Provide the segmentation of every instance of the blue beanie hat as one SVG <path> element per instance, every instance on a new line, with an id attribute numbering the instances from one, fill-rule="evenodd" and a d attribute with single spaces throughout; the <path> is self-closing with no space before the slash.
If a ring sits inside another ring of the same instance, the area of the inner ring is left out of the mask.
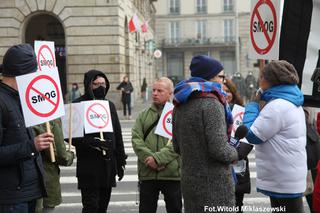
<path id="1" fill-rule="evenodd" d="M 193 57 L 190 65 L 191 75 L 193 77 L 198 77 L 202 78 L 206 80 L 210 80 L 211 79 L 224 69 L 221 63 L 217 60 L 208 56 L 204 55 L 198 55 Z"/>

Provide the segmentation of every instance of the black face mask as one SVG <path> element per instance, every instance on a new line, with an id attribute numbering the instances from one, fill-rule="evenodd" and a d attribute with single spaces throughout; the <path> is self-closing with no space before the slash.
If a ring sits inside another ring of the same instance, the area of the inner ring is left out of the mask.
<path id="1" fill-rule="evenodd" d="M 102 86 L 99 86 L 99 87 L 93 90 L 94 97 L 97 99 L 104 99 L 106 95 L 106 88 Z"/>

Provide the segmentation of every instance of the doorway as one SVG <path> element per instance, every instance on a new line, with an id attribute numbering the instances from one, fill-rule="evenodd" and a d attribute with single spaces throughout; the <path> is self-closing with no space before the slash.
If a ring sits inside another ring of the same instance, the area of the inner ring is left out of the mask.
<path id="1" fill-rule="evenodd" d="M 34 46 L 34 40 L 40 40 L 53 41 L 55 45 L 55 52 L 56 64 L 58 68 L 61 85 L 62 92 L 65 97 L 67 90 L 66 66 L 66 55 L 65 38 L 65 34 L 64 29 L 60 21 L 54 16 L 47 14 L 41 14 L 32 16 L 26 25 L 25 36 L 25 43 L 29 43 L 30 45 Z"/>

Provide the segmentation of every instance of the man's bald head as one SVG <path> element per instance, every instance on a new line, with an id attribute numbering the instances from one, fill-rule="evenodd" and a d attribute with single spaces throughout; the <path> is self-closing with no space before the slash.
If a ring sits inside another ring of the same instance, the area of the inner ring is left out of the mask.
<path id="1" fill-rule="evenodd" d="M 170 101 L 173 93 L 173 89 L 174 89 L 173 83 L 169 78 L 165 77 L 162 77 L 155 81 L 153 85 L 152 96 L 154 104 L 159 105 L 163 105 L 168 101 Z"/>

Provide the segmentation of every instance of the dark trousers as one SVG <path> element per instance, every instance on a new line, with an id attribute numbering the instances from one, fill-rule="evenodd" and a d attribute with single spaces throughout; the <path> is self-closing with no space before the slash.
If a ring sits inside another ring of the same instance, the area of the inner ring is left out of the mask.
<path id="1" fill-rule="evenodd" d="M 243 205 L 244 194 L 242 193 L 237 193 L 235 194 L 236 200 L 236 206 L 237 206 L 239 210 L 238 209 L 237 213 L 242 213 L 242 209 L 241 209 Z"/>
<path id="2" fill-rule="evenodd" d="M 28 202 L 16 204 L 2 205 L 0 205 L 0 213 L 33 213 L 35 212 L 36 204 L 36 200 L 33 200 Z"/>
<path id="3" fill-rule="evenodd" d="M 312 203 L 313 197 L 313 193 L 310 194 L 305 196 L 310 210 L 310 213 L 314 213 L 313 209 L 312 211 L 313 207 L 313 201 Z"/>
<path id="4" fill-rule="evenodd" d="M 123 112 L 125 117 L 127 113 L 127 110 L 126 110 L 128 107 L 128 115 L 131 116 L 131 105 L 130 107 L 131 103 L 128 101 L 124 102 L 123 103 Z"/>
<path id="5" fill-rule="evenodd" d="M 182 213 L 182 198 L 180 186 L 180 181 L 167 181 L 153 180 L 148 181 L 140 181 L 140 198 L 139 213 L 156 213 L 159 194 L 160 190 L 164 196 L 164 200 L 166 205 L 166 209 L 167 213 Z"/>
<path id="6" fill-rule="evenodd" d="M 270 197 L 271 205 L 271 207 L 279 208 L 281 210 L 282 207 L 282 211 L 281 212 L 294 213 L 304 213 L 304 209 L 302 197 L 294 198 L 274 198 Z M 272 211 L 275 212 L 279 212 L 281 211 Z M 283 210 L 285 207 L 285 211 Z"/>
<path id="7" fill-rule="evenodd" d="M 95 189 L 89 188 L 81 189 L 82 202 L 83 206 L 82 213 L 106 213 L 107 211 L 108 205 L 110 200 L 112 188 L 111 187 L 109 188 L 99 188 Z"/>

